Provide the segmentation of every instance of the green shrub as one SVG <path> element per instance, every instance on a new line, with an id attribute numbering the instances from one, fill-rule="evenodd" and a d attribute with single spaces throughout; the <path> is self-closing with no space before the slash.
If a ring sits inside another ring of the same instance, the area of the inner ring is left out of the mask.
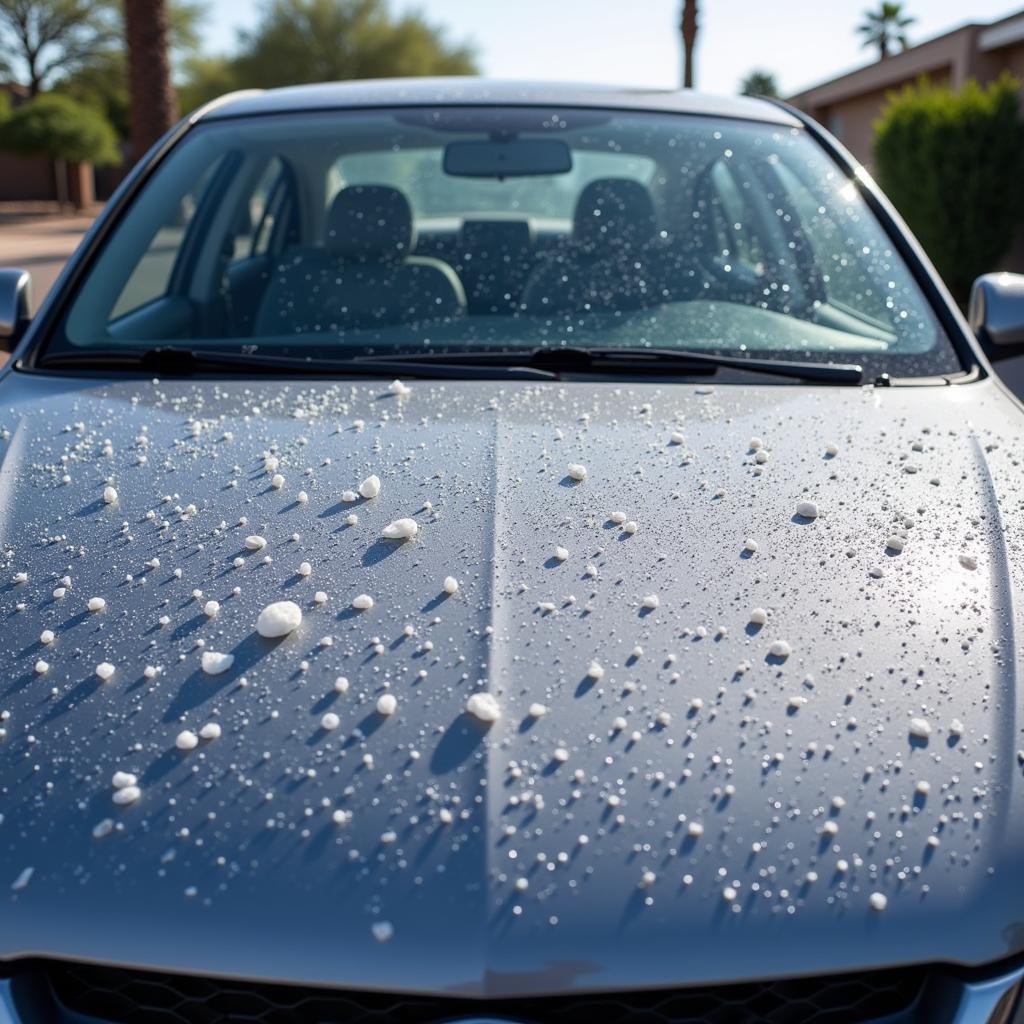
<path id="1" fill-rule="evenodd" d="M 66 96 L 50 93 L 43 94 L 13 110 L 10 115 L 0 126 L 0 149 L 28 156 L 47 156 L 51 158 L 97 165 L 119 163 L 121 158 L 114 130 L 101 113 Z"/>
<path id="2" fill-rule="evenodd" d="M 972 79 L 958 92 L 923 81 L 892 95 L 876 126 L 875 156 L 879 182 L 916 235 L 957 300 L 965 305 L 975 276 L 998 268 L 1024 215 L 1024 130 L 1019 117 L 1019 82 L 1006 75 L 982 88 Z"/>

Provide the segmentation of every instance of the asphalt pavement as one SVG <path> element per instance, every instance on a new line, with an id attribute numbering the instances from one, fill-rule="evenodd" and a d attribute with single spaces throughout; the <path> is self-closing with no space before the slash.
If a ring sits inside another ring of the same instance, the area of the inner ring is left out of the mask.
<path id="1" fill-rule="evenodd" d="M 32 277 L 33 311 L 46 295 L 65 263 L 92 222 L 92 215 L 21 217 L 0 214 L 0 267 L 18 267 L 29 271 Z"/>

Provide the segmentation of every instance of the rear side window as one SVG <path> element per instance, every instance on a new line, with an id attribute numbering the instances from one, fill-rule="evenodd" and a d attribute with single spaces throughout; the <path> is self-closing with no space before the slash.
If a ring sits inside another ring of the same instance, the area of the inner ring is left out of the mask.
<path id="1" fill-rule="evenodd" d="M 266 254 L 270 251 L 275 234 L 275 227 L 280 227 L 290 212 L 291 197 L 285 163 L 276 156 L 270 159 L 247 198 L 240 205 L 232 246 L 231 264 Z"/>
<path id="2" fill-rule="evenodd" d="M 751 184 L 749 180 L 738 180 L 728 161 L 719 159 L 710 170 L 711 200 L 711 223 L 719 249 L 718 256 L 727 263 L 745 267 L 752 274 L 759 275 L 764 272 L 764 246 L 757 228 L 757 222 L 750 205 L 747 193 Z"/>
<path id="3" fill-rule="evenodd" d="M 873 263 L 884 266 L 892 261 L 894 256 L 888 244 L 873 246 L 862 244 L 854 251 L 850 229 L 844 229 L 830 209 L 816 198 L 808 184 L 801 179 L 795 169 L 779 161 L 773 161 L 771 168 L 785 198 L 791 206 L 801 226 L 803 235 L 813 251 L 815 264 L 819 269 L 823 290 L 831 304 L 884 325 L 897 307 L 897 283 L 893 274 L 871 274 L 868 267 Z M 848 218 L 858 219 L 860 215 L 853 201 L 855 194 L 853 187 L 848 185 L 838 191 L 839 199 L 849 201 L 845 213 Z"/>
<path id="4" fill-rule="evenodd" d="M 170 208 L 152 236 L 142 255 L 120 293 L 109 317 L 114 320 L 166 295 L 169 287 L 173 269 L 184 240 L 221 161 L 217 161 L 205 168 L 185 194 Z"/>

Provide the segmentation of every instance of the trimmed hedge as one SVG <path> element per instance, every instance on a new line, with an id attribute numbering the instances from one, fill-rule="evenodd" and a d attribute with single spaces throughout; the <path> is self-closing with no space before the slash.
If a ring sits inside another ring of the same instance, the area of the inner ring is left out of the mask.
<path id="1" fill-rule="evenodd" d="M 102 114 L 64 95 L 47 92 L 14 109 L 0 125 L 0 149 L 26 156 L 47 156 L 51 158 L 97 165 L 119 163 L 121 159 L 114 130 Z"/>
<path id="2" fill-rule="evenodd" d="M 958 92 L 923 81 L 892 95 L 877 124 L 874 151 L 879 182 L 924 247 L 956 299 L 965 306 L 973 280 L 982 273 L 998 269 L 1024 216 L 1024 126 L 1020 121 L 1019 98 L 1020 82 L 1006 74 L 984 87 L 971 80 Z"/>

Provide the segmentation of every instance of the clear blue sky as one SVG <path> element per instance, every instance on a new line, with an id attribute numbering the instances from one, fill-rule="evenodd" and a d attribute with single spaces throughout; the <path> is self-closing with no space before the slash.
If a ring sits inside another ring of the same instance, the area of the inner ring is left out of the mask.
<path id="1" fill-rule="evenodd" d="M 475 42 L 484 74 L 493 76 L 605 82 L 668 87 L 678 85 L 680 60 L 678 28 L 680 0 L 548 0 L 389 0 L 393 10 L 418 9 L 434 22 L 446 26 L 451 38 Z M 735 93 L 739 79 L 755 66 L 774 71 L 785 93 L 792 93 L 870 60 L 853 31 L 866 7 L 877 5 L 877 0 L 703 0 L 697 65 L 698 87 L 711 92 Z M 911 42 L 921 41 L 969 21 L 991 21 L 1023 8 L 1023 0 L 905 0 L 905 8 L 919 20 L 910 30 Z M 254 23 L 258 0 L 212 0 L 204 35 L 208 52 L 231 50 L 236 28 Z"/>

